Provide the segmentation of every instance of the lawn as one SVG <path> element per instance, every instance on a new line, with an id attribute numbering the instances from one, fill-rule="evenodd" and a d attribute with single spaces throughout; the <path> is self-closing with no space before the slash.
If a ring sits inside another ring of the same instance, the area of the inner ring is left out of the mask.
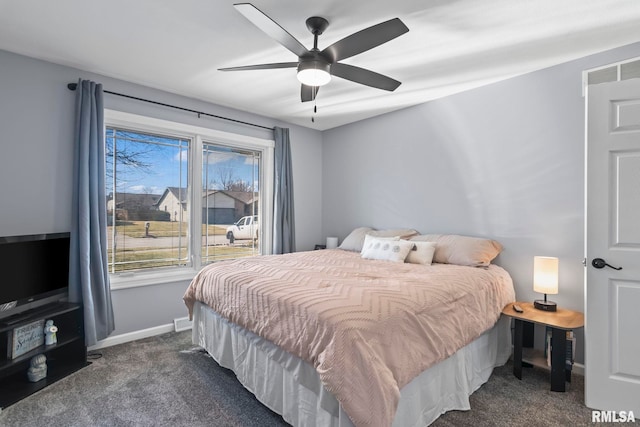
<path id="1" fill-rule="evenodd" d="M 116 262 L 115 269 L 112 270 L 112 252 L 108 253 L 109 272 L 119 272 L 153 267 L 178 266 L 187 264 L 187 248 L 159 248 L 155 247 L 139 248 L 120 250 L 116 252 Z M 202 247 L 203 263 L 206 263 L 223 260 L 258 255 L 258 249 L 249 245 L 237 245 L 231 246 L 221 245 Z"/>
<path id="2" fill-rule="evenodd" d="M 188 223 L 183 223 L 181 228 L 179 222 L 165 221 L 118 221 L 116 224 L 117 233 L 122 233 L 126 236 L 136 238 L 141 238 L 146 236 L 146 223 L 149 223 L 148 235 L 155 237 L 177 237 L 178 235 L 187 236 Z M 202 229 L 203 235 L 224 235 L 227 227 L 218 225 L 207 225 L 203 224 Z M 112 226 L 107 227 L 107 234 L 110 236 L 112 232 Z"/>

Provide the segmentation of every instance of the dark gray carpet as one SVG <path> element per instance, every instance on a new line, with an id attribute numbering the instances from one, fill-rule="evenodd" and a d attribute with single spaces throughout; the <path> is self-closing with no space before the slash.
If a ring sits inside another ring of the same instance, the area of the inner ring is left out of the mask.
<path id="1" fill-rule="evenodd" d="M 84 369 L 7 408 L 0 413 L 0 425 L 33 427 L 82 426 L 282 426 L 287 425 L 280 417 L 262 405 L 240 385 L 232 372 L 220 367 L 205 353 L 194 348 L 190 341 L 190 331 L 167 334 L 100 350 L 103 356 Z M 509 364 L 495 370 L 490 381 L 471 396 L 472 411 L 454 411 L 441 416 L 433 425 L 438 427 L 459 426 L 568 426 L 591 425 L 591 411 L 583 405 L 584 378 L 576 375 L 566 394 L 549 392 L 548 373 L 537 369 L 524 369 L 522 382 L 514 378 Z"/>

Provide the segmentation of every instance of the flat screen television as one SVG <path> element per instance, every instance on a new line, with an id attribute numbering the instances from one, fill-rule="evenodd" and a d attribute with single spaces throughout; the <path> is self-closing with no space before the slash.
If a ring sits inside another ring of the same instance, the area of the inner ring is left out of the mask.
<path id="1" fill-rule="evenodd" d="M 68 295 L 70 233 L 55 233 L 53 234 L 44 234 L 0 237 L 0 319 L 4 319 L 18 313 L 56 301 L 66 299 Z"/>

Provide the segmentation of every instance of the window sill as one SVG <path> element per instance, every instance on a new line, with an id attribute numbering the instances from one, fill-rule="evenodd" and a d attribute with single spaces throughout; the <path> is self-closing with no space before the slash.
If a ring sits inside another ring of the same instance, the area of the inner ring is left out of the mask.
<path id="1" fill-rule="evenodd" d="M 163 270 L 150 273 L 139 272 L 137 273 L 119 273 L 110 275 L 110 287 L 112 291 L 146 286 L 159 285 L 169 283 L 187 281 L 191 281 L 198 271 L 188 268 L 181 268 L 179 269 Z"/>

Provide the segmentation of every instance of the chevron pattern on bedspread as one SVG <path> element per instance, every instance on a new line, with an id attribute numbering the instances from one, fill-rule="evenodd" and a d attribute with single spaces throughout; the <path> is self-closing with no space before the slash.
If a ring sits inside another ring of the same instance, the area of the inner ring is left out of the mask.
<path id="1" fill-rule="evenodd" d="M 337 399 L 356 426 L 390 426 L 394 417 L 400 394 L 400 389 L 425 369 L 446 358 L 493 326 L 505 305 L 515 300 L 512 279 L 506 271 L 495 265 L 484 268 L 439 264 L 429 266 L 362 259 L 358 253 L 335 249 L 236 259 L 208 265 L 197 274 L 183 297 L 190 313 L 196 300 L 204 302 L 225 318 L 269 340 L 315 366 L 325 386 Z"/>

